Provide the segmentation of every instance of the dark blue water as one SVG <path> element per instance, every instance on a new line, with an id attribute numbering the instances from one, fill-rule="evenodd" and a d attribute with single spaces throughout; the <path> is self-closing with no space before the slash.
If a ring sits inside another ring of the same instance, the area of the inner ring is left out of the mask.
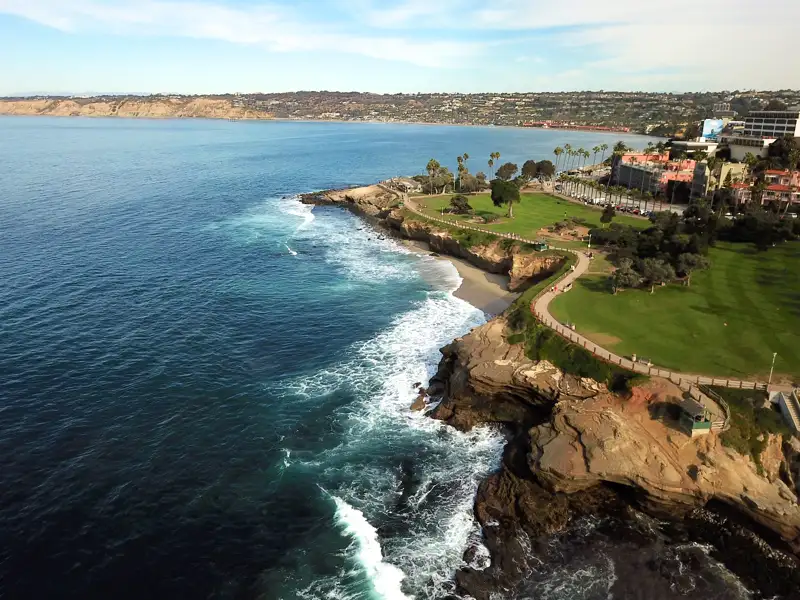
<path id="1" fill-rule="evenodd" d="M 451 295 L 460 280 L 449 264 L 408 252 L 343 211 L 302 206 L 292 195 L 321 188 L 338 187 L 421 171 L 429 158 L 471 153 L 473 172 L 485 166 L 475 158 L 499 149 L 504 159 L 549 158 L 556 144 L 588 147 L 617 137 L 548 131 L 388 125 L 0 118 L 0 598 L 427 598 L 445 593 L 466 546 L 480 537 L 471 517 L 472 496 L 480 479 L 497 464 L 502 441 L 487 429 L 463 435 L 408 411 L 415 382 L 425 382 L 438 361 L 438 348 L 485 320 L 483 314 Z M 628 137 L 628 143 L 644 146 L 645 138 Z"/>

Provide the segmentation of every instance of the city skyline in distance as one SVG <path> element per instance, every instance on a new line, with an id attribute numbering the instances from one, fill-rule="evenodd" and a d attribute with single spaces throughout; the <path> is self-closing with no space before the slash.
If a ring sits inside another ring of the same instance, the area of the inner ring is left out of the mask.
<path id="1" fill-rule="evenodd" d="M 374 93 L 629 90 L 672 92 L 747 89 L 772 90 L 800 87 L 800 58 L 792 50 L 791 36 L 775 35 L 773 28 L 757 26 L 756 12 L 789 24 L 800 18 L 800 6 L 787 0 L 767 0 L 755 8 L 742 0 L 698 2 L 678 0 L 666 6 L 632 0 L 615 0 L 613 6 L 582 0 L 566 0 L 551 4 L 536 0 L 501 0 L 491 3 L 469 0 L 432 2 L 417 0 L 271 0 L 73 0 L 0 0 L 0 35 L 5 42 L 0 53 L 0 95 L 21 95 L 37 89 L 52 94 L 131 93 L 215 94 L 237 92 L 283 92 L 301 90 L 357 91 Z"/>

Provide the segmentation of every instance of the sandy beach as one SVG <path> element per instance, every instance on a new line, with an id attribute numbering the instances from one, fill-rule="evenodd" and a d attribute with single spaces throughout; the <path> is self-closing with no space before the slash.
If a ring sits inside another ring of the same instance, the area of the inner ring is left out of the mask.
<path id="1" fill-rule="evenodd" d="M 508 291 L 509 277 L 485 272 L 461 259 L 445 255 L 438 255 L 439 260 L 447 260 L 454 265 L 462 279 L 462 284 L 454 293 L 454 295 L 486 313 L 492 315 L 500 314 L 508 308 L 519 295 Z M 426 253 L 432 252 L 427 243 L 418 241 L 403 240 L 405 244 Z"/>

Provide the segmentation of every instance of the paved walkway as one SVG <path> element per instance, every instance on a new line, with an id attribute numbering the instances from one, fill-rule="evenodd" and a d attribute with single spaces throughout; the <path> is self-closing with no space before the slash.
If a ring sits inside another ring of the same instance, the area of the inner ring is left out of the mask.
<path id="1" fill-rule="evenodd" d="M 717 386 L 738 389 L 767 390 L 767 383 L 763 382 L 711 377 L 698 374 L 688 374 L 664 369 L 620 356 L 598 345 L 555 319 L 549 311 L 549 304 L 559 294 L 564 293 L 564 288 L 571 284 L 587 271 L 591 261 L 584 252 L 572 249 L 553 247 L 574 254 L 577 258 L 574 270 L 568 271 L 552 285 L 558 288 L 558 292 L 548 288 L 535 297 L 531 304 L 532 313 L 543 323 L 570 341 L 581 346 L 602 360 L 634 372 L 668 379 L 686 391 L 694 398 L 704 404 L 712 414 L 715 421 L 722 418 L 729 412 L 727 407 L 712 399 L 700 390 L 698 386 Z M 422 217 L 451 227 L 488 233 L 500 237 L 530 243 L 536 242 L 515 234 L 501 233 L 425 214 L 418 206 L 415 199 L 401 193 L 405 207 Z M 792 390 L 791 386 L 781 386 L 771 385 L 770 390 Z"/>

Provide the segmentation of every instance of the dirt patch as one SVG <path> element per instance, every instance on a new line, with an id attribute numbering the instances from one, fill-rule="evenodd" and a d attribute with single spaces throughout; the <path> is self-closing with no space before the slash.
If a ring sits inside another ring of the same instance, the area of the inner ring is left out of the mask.
<path id="1" fill-rule="evenodd" d="M 621 339 L 612 335 L 608 334 L 599 333 L 597 334 L 591 334 L 591 336 L 585 336 L 590 338 L 594 342 L 602 347 L 607 348 L 618 343 L 622 341 Z"/>

